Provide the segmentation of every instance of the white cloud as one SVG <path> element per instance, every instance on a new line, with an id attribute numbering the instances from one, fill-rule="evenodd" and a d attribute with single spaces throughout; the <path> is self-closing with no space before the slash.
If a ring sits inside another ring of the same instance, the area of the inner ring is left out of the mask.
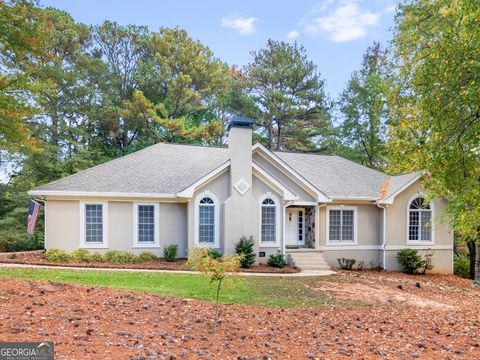
<path id="1" fill-rule="evenodd" d="M 288 40 L 294 40 L 300 36 L 300 32 L 296 30 L 292 30 L 288 32 L 287 37 Z"/>
<path id="2" fill-rule="evenodd" d="M 303 21 L 304 31 L 313 36 L 325 36 L 331 40 L 337 42 L 346 42 L 362 38 L 366 36 L 369 29 L 379 24 L 381 12 L 373 12 L 369 10 L 360 8 L 355 0 L 343 0 L 340 5 L 326 15 L 317 17 L 308 22 Z M 327 7 L 322 7 L 324 12 Z"/>
<path id="3" fill-rule="evenodd" d="M 246 18 L 238 15 L 230 15 L 232 16 L 222 18 L 222 26 L 233 29 L 238 30 L 240 35 L 248 35 L 252 34 L 256 31 L 255 24 L 258 19 L 254 17 L 250 17 Z"/>

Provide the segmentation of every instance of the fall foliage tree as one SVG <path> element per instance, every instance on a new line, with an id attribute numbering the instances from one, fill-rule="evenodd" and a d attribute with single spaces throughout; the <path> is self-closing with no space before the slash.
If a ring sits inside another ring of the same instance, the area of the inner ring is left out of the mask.
<path id="1" fill-rule="evenodd" d="M 389 149 L 392 171 L 423 169 L 428 173 L 426 184 L 429 197 L 444 197 L 449 200 L 444 214 L 460 237 L 471 244 L 476 244 L 477 254 L 480 254 L 480 62 L 480 9 L 478 2 L 469 0 L 419 0 L 401 6 L 397 15 L 394 39 L 394 54 L 397 74 L 392 85 L 389 99 L 391 115 Z M 480 255 L 476 260 L 475 282 L 480 283 Z"/>

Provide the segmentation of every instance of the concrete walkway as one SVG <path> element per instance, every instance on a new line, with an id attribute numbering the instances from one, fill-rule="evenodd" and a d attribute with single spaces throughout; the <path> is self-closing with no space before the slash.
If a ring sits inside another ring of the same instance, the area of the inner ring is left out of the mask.
<path id="1" fill-rule="evenodd" d="M 0 263 L 0 276 L 1 274 L 1 268 L 12 268 L 47 269 L 75 270 L 96 271 L 105 271 L 138 272 L 162 273 L 185 274 L 200 274 L 196 271 L 178 270 L 141 269 L 108 268 L 99 268 L 77 267 L 58 266 L 40 265 L 17 264 L 13 263 Z M 241 276 L 252 276 L 275 277 L 310 277 L 327 276 L 335 274 L 335 272 L 330 270 L 321 270 L 317 271 L 313 270 L 306 270 L 296 273 L 265 273 L 243 272 L 237 273 Z"/>

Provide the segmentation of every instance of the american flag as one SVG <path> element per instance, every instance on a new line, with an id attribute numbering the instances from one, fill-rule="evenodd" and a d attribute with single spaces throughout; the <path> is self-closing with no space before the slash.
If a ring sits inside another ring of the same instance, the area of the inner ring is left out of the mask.
<path id="1" fill-rule="evenodd" d="M 27 223 L 27 230 L 28 234 L 33 235 L 35 227 L 36 222 L 38 215 L 40 207 L 40 204 L 32 200 L 30 200 L 29 207 Z"/>

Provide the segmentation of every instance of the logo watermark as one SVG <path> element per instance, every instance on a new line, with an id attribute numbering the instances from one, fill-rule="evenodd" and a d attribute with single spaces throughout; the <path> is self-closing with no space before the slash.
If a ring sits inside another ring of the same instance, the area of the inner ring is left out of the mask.
<path id="1" fill-rule="evenodd" d="M 51 340 L 47 342 L 0 342 L 0 360 L 54 360 L 54 344 Z"/>

